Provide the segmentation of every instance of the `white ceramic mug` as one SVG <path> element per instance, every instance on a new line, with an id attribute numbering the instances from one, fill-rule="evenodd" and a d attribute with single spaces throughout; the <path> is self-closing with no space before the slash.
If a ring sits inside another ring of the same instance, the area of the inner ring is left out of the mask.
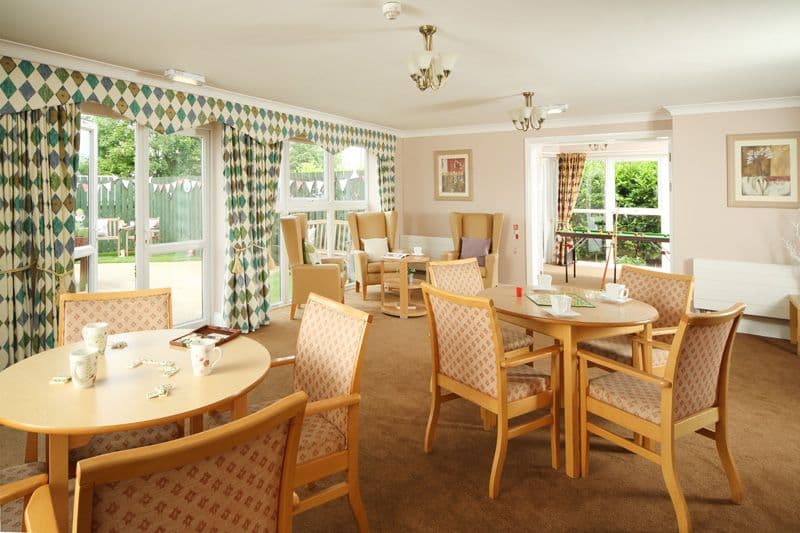
<path id="1" fill-rule="evenodd" d="M 104 322 L 87 323 L 82 329 L 82 337 L 87 348 L 95 351 L 100 355 L 104 355 L 107 346 L 108 330 L 108 324 Z"/>
<path id="2" fill-rule="evenodd" d="M 80 347 L 72 350 L 69 356 L 70 370 L 70 374 L 73 385 L 79 388 L 90 388 L 94 386 L 96 380 L 98 355 L 96 350 L 84 347 Z"/>
<path id="3" fill-rule="evenodd" d="M 552 280 L 552 276 L 547 274 L 539 274 L 537 277 L 537 287 L 544 289 L 548 289 L 551 288 Z"/>
<path id="4" fill-rule="evenodd" d="M 417 256 L 421 256 L 423 253 L 422 247 L 418 246 L 414 246 L 416 247 L 413 247 L 413 255 Z"/>
<path id="5" fill-rule="evenodd" d="M 190 350 L 193 372 L 194 374 L 200 376 L 207 376 L 211 373 L 215 365 L 219 362 L 222 357 L 222 348 L 216 347 L 214 339 L 199 339 L 192 342 L 189 346 Z M 212 363 L 211 358 L 213 353 L 219 353 L 216 358 Z"/>
<path id="6" fill-rule="evenodd" d="M 622 300 L 628 297 L 629 293 L 629 288 L 622 284 L 609 283 L 605 285 L 606 295 L 610 298 L 616 300 Z"/>
<path id="7" fill-rule="evenodd" d="M 562 315 L 569 314 L 571 310 L 572 297 L 568 295 L 556 294 L 558 295 L 552 295 L 550 299 L 552 312 L 557 315 Z"/>

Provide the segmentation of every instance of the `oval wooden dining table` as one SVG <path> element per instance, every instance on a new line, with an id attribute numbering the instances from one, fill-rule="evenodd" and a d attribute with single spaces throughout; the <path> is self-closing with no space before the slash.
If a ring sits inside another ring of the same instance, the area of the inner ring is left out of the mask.
<path id="1" fill-rule="evenodd" d="M 46 434 L 49 442 L 48 462 L 49 478 L 60 531 L 67 531 L 68 503 L 69 450 L 86 444 L 93 435 L 150 426 L 189 419 L 189 433 L 201 431 L 203 413 L 216 408 L 232 408 L 232 419 L 247 415 L 247 393 L 264 379 L 270 367 L 270 354 L 263 345 L 253 340 L 240 336 L 221 346 L 224 355 L 209 376 L 194 376 L 188 350 L 170 345 L 169 341 L 192 331 L 171 329 L 110 335 L 105 355 L 99 357 L 97 379 L 94 388 L 81 389 L 69 384 L 48 384 L 53 376 L 69 376 L 69 353 L 78 343 L 63 346 L 34 355 L 0 372 L 0 424 L 28 432 Z M 139 358 L 174 361 L 180 372 L 170 377 L 165 377 L 157 366 L 143 365 L 129 369 L 130 363 Z M 162 384 L 169 384 L 173 387 L 168 396 L 148 400 L 147 393 Z M 126 341 L 127 347 L 120 349 L 110 349 L 113 341 Z"/>
<path id="2" fill-rule="evenodd" d="M 580 445 L 577 344 L 583 341 L 633 333 L 649 339 L 652 335 L 652 324 L 658 317 L 658 311 L 648 304 L 637 300 L 630 300 L 622 304 L 605 302 L 593 299 L 589 302 L 596 307 L 591 308 L 581 307 L 572 309 L 579 314 L 573 317 L 556 317 L 548 314 L 549 307 L 539 306 L 526 296 L 534 291 L 527 287 L 522 297 L 517 297 L 514 286 L 499 286 L 483 290 L 479 295 L 492 299 L 500 319 L 552 337 L 562 345 L 562 365 L 564 408 L 565 459 L 567 475 L 574 478 L 580 477 Z M 585 290 L 556 286 L 559 292 L 585 296 Z"/>

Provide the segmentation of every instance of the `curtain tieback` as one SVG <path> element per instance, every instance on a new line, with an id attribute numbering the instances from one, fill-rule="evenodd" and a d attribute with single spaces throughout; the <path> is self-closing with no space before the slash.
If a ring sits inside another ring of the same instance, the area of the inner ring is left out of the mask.
<path id="1" fill-rule="evenodd" d="M 234 259 L 232 271 L 233 273 L 238 274 L 244 272 L 241 257 L 244 252 L 249 248 L 262 250 L 266 250 L 270 247 L 255 243 L 246 244 L 244 243 L 238 243 L 231 246 L 234 255 Z"/>
<path id="2" fill-rule="evenodd" d="M 70 281 L 74 272 L 74 266 L 71 262 L 66 270 L 60 273 L 50 269 L 40 267 L 35 260 L 27 265 L 20 267 L 10 269 L 0 270 L 0 275 L 7 275 L 30 270 L 32 275 L 32 285 L 35 285 L 35 280 L 39 273 L 48 274 L 54 276 L 56 283 L 55 297 L 56 295 L 56 302 L 61 294 L 68 292 Z"/>

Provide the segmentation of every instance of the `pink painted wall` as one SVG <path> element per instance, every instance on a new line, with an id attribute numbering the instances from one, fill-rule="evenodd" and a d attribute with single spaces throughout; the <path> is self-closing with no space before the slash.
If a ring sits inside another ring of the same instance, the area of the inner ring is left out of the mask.
<path id="1" fill-rule="evenodd" d="M 726 134 L 737 134 L 800 131 L 800 108 L 718 113 L 678 116 L 673 119 L 672 173 L 673 239 L 673 271 L 691 272 L 691 259 L 696 258 L 708 258 L 756 262 L 789 264 L 790 259 L 783 246 L 783 238 L 788 237 L 791 229 L 790 222 L 800 221 L 800 212 L 794 209 L 746 208 L 728 208 L 726 182 Z"/>
<path id="2" fill-rule="evenodd" d="M 501 260 L 499 276 L 500 283 L 519 284 L 525 283 L 525 162 L 524 145 L 525 135 L 517 132 L 489 133 L 407 138 L 401 139 L 398 161 L 400 227 L 401 234 L 450 237 L 448 215 L 454 211 L 477 212 L 503 212 L 505 217 L 501 241 Z M 434 201 L 434 150 L 472 149 L 473 159 L 474 189 L 473 201 Z M 532 137 L 549 137 L 592 134 L 601 135 L 634 131 L 662 131 L 671 129 L 671 120 L 642 123 L 620 124 L 575 128 L 543 129 Z M 512 240 L 512 224 L 520 225 L 520 240 Z"/>

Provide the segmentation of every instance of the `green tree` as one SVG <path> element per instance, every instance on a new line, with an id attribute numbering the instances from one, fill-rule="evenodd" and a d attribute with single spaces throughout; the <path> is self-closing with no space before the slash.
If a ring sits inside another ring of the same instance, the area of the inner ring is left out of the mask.
<path id="1" fill-rule="evenodd" d="M 149 142 L 150 150 L 149 168 L 151 177 L 200 177 L 202 173 L 202 142 L 200 138 L 170 134 L 159 134 L 151 131 Z"/>
<path id="2" fill-rule="evenodd" d="M 658 208 L 658 165 L 656 161 L 629 161 L 615 163 L 616 201 L 618 207 L 647 208 Z"/>
<path id="3" fill-rule="evenodd" d="M 98 175 L 115 175 L 121 177 L 133 177 L 135 156 L 134 123 L 123 120 L 119 120 L 103 117 L 95 117 L 97 126 L 98 162 Z"/>
<path id="4" fill-rule="evenodd" d="M 581 209 L 603 209 L 605 205 L 605 182 L 606 162 L 603 160 L 587 160 L 584 167 L 578 198 L 576 204 L 576 208 Z"/>
<path id="5" fill-rule="evenodd" d="M 290 156 L 289 158 L 290 170 L 293 175 L 305 173 L 324 172 L 324 150 L 319 146 L 312 144 L 297 142 L 293 142 L 290 146 Z"/>

